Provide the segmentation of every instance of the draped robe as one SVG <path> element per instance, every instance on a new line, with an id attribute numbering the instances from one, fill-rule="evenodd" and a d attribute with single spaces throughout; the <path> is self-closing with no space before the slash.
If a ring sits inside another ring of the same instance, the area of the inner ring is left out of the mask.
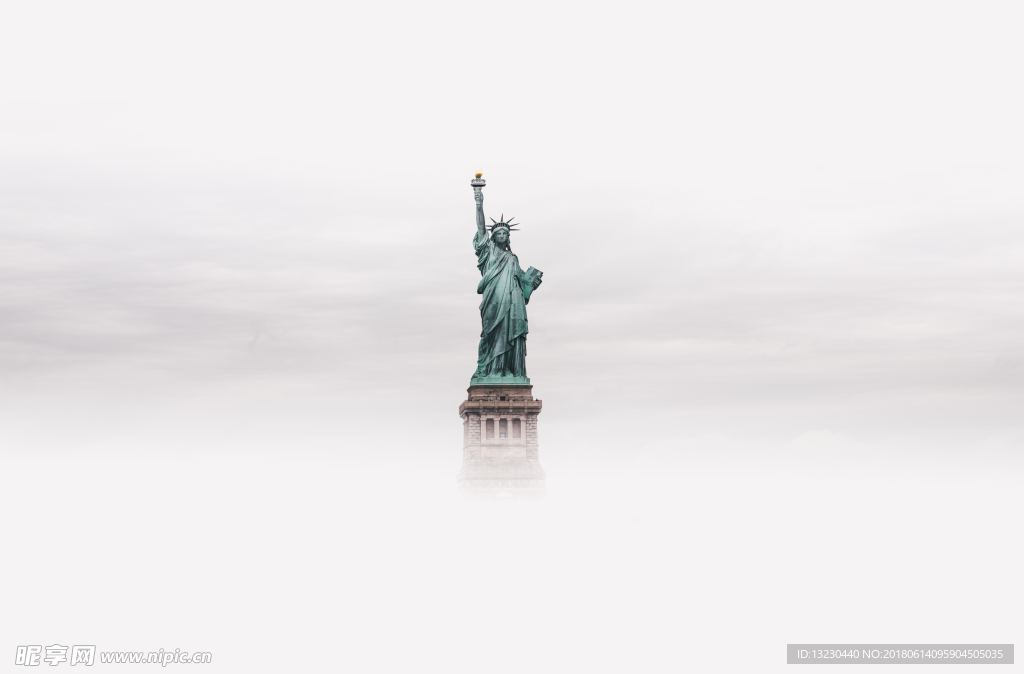
<path id="1" fill-rule="evenodd" d="M 525 361 L 528 326 L 526 307 L 529 298 L 524 295 L 523 288 L 529 282 L 519 264 L 517 256 L 495 244 L 486 231 L 478 231 L 474 238 L 474 245 L 481 277 L 476 293 L 483 295 L 480 305 L 482 328 L 478 351 L 476 376 L 499 375 L 526 377 Z"/>

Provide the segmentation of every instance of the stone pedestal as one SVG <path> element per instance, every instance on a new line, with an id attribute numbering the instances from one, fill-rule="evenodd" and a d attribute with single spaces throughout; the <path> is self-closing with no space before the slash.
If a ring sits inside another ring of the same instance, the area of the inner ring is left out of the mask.
<path id="1" fill-rule="evenodd" d="M 517 385 L 471 385 L 468 390 L 468 399 L 459 406 L 459 413 L 464 426 L 463 464 L 459 479 L 461 486 L 470 491 L 501 492 L 535 492 L 543 490 L 544 473 L 539 462 L 537 424 L 543 401 L 533 399 L 531 384 Z"/>

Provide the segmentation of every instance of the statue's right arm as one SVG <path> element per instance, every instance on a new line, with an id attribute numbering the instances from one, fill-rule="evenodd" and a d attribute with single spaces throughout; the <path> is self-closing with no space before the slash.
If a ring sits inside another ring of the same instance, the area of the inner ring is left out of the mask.
<path id="1" fill-rule="evenodd" d="M 486 232 L 485 217 L 483 209 L 483 194 L 482 189 L 473 190 L 476 204 L 476 216 L 477 230 L 478 234 L 482 234 Z"/>

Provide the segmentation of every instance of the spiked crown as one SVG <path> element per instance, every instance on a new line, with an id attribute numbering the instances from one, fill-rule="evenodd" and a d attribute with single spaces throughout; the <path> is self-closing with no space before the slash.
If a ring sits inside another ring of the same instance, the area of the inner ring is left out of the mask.
<path id="1" fill-rule="evenodd" d="M 499 228 L 504 228 L 509 231 L 519 231 L 515 229 L 520 223 L 513 223 L 514 217 L 510 217 L 508 221 L 505 221 L 503 213 L 500 220 L 495 220 L 491 218 L 493 224 L 487 228 L 492 232 Z"/>

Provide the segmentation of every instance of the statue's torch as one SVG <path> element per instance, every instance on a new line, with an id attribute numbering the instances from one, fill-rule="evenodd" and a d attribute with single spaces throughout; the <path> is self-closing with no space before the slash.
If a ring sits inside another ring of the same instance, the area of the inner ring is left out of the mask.
<path id="1" fill-rule="evenodd" d="M 482 194 L 482 188 L 486 185 L 486 181 L 481 177 L 483 176 L 482 172 L 476 172 L 473 180 L 471 180 L 471 184 L 476 194 Z"/>

